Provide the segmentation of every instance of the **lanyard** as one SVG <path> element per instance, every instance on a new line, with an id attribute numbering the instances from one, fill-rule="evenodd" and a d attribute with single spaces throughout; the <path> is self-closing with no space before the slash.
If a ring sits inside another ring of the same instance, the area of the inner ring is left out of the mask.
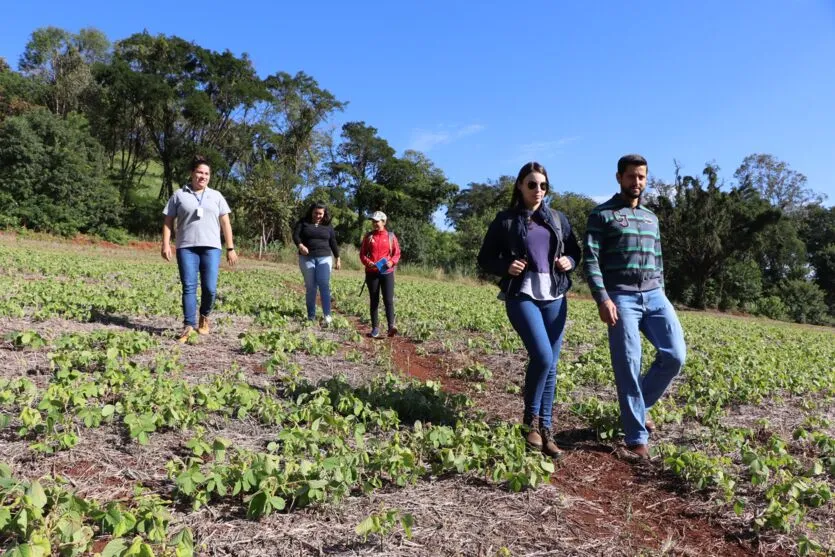
<path id="1" fill-rule="evenodd" d="M 202 202 L 206 192 L 208 188 L 204 187 L 202 195 L 198 198 L 196 193 L 190 187 L 189 190 L 194 196 L 198 201 L 198 208 L 202 207 Z"/>

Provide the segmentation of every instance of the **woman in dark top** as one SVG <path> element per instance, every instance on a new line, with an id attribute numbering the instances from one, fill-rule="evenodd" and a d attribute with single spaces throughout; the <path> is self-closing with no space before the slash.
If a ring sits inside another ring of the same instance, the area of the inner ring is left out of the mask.
<path id="1" fill-rule="evenodd" d="M 338 247 L 334 231 L 330 223 L 330 216 L 325 205 L 319 201 L 310 206 L 304 217 L 297 222 L 293 231 L 293 240 L 298 249 L 300 268 L 304 278 L 306 293 L 307 318 L 311 321 L 315 319 L 317 288 L 320 295 L 325 324 L 331 324 L 330 276 L 332 267 L 338 271 L 341 266 Z"/>
<path id="2" fill-rule="evenodd" d="M 552 457 L 559 457 L 561 452 L 552 439 L 551 426 L 556 384 L 556 368 L 560 353 L 567 313 L 566 293 L 572 284 L 568 274 L 576 267 L 581 255 L 579 245 L 565 215 L 547 206 L 545 197 L 549 191 L 547 172 L 540 163 L 532 162 L 522 166 L 515 183 L 510 208 L 497 214 L 489 227 L 478 256 L 479 265 L 485 270 L 501 277 L 499 298 L 505 301 L 508 318 L 526 347 L 529 358 L 525 380 L 523 421 L 526 427 L 526 441 L 528 445 Z"/>

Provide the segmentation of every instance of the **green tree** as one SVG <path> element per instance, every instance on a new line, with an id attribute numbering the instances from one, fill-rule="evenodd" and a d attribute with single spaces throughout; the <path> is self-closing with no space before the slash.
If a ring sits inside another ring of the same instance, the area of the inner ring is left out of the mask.
<path id="1" fill-rule="evenodd" d="M 256 226 L 259 239 L 259 259 L 270 241 L 276 236 L 285 243 L 289 238 L 290 229 L 298 201 L 295 188 L 298 175 L 282 175 L 287 169 L 276 161 L 267 159 L 256 164 L 247 175 L 241 191 L 240 201 L 249 221 Z"/>
<path id="2" fill-rule="evenodd" d="M 131 68 L 128 86 L 136 93 L 129 101 L 140 110 L 142 123 L 163 168 L 163 180 L 160 191 L 161 198 L 172 195 L 174 182 L 185 181 L 187 174 L 187 160 L 198 150 L 210 158 L 213 164 L 215 184 L 222 185 L 247 147 L 240 142 L 235 130 L 252 115 L 258 102 L 266 100 L 267 94 L 247 55 L 237 58 L 229 52 L 216 53 L 177 37 L 156 36 L 141 32 L 116 43 L 114 57 Z"/>
<path id="3" fill-rule="evenodd" d="M 354 211 L 354 222 L 341 222 L 342 234 L 346 241 L 358 244 L 361 238 L 363 223 L 369 213 L 377 208 L 370 205 L 373 200 L 372 196 L 366 193 L 369 189 L 374 190 L 377 186 L 374 181 L 378 171 L 385 162 L 393 157 L 395 153 L 386 140 L 378 136 L 377 129 L 362 122 L 348 122 L 342 126 L 341 141 L 328 164 L 331 187 L 344 189 Z"/>
<path id="4" fill-rule="evenodd" d="M 63 119 L 42 108 L 8 118 L 0 126 L 0 209 L 7 223 L 64 235 L 86 232 L 105 233 L 108 228 L 118 226 L 121 207 L 117 190 L 106 179 L 104 154 L 100 145 L 89 133 L 86 120 L 80 114 L 71 114 Z"/>
<path id="5" fill-rule="evenodd" d="M 46 84 L 9 69 L 0 73 L 0 123 L 7 117 L 21 114 L 38 106 L 45 106 L 48 101 L 48 88 Z"/>
<path id="6" fill-rule="evenodd" d="M 759 233 L 753 236 L 749 251 L 758 263 L 762 273 L 764 285 L 766 289 L 770 288 L 786 280 L 803 278 L 809 273 L 809 266 L 807 262 L 806 246 L 798 234 L 798 220 L 793 214 L 783 215 L 780 220 L 772 226 L 767 227 Z"/>
<path id="7" fill-rule="evenodd" d="M 814 271 L 814 279 L 817 285 L 825 292 L 831 313 L 835 316 L 835 207 L 824 208 L 821 204 L 808 207 L 800 227 L 800 235 L 805 244 L 809 259 Z"/>
<path id="8" fill-rule="evenodd" d="M 812 282 L 800 279 L 786 281 L 781 285 L 778 292 L 785 304 L 790 317 L 798 323 L 805 323 L 822 324 L 826 322 L 827 307 L 825 301 L 825 294 L 822 289 Z"/>
<path id="9" fill-rule="evenodd" d="M 110 170 L 124 202 L 130 203 L 138 201 L 129 197 L 146 172 L 154 154 L 147 129 L 143 122 L 142 103 L 143 92 L 137 88 L 138 83 L 131 68 L 124 60 L 118 59 L 109 64 L 97 64 L 93 70 L 98 89 L 97 94 L 91 102 L 91 108 L 88 112 L 95 135 L 104 147 L 110 162 Z"/>
<path id="10" fill-rule="evenodd" d="M 508 207 L 510 202 L 513 187 L 516 179 L 511 176 L 501 176 L 498 180 L 481 183 L 470 183 L 455 194 L 448 205 L 447 212 L 447 220 L 455 229 L 460 229 L 463 221 L 477 217 L 488 215 L 492 218 L 496 213 Z"/>
<path id="11" fill-rule="evenodd" d="M 791 213 L 807 205 L 821 202 L 823 197 L 807 187 L 807 179 L 805 175 L 790 168 L 788 164 L 769 154 L 751 154 L 745 158 L 734 175 L 741 187 L 752 187 L 766 200 L 786 213 Z"/>
<path id="12" fill-rule="evenodd" d="M 550 195 L 550 206 L 555 209 L 559 210 L 565 214 L 574 233 L 580 242 L 584 241 L 587 220 L 588 216 L 597 204 L 597 202 L 585 195 L 572 192 L 559 193 L 555 192 Z"/>
<path id="13" fill-rule="evenodd" d="M 317 129 L 335 112 L 343 110 L 347 104 L 338 100 L 331 92 L 320 87 L 314 78 L 301 71 L 294 76 L 283 72 L 266 77 L 264 83 L 270 96 L 270 105 L 266 120 L 270 128 L 276 135 L 272 157 L 280 161 L 290 174 L 302 177 L 309 183 L 316 168 L 323 159 L 324 154 L 321 147 L 327 143 L 322 132 Z"/>
<path id="14" fill-rule="evenodd" d="M 32 33 L 19 62 L 19 67 L 23 74 L 41 81 L 47 85 L 49 98 L 48 105 L 56 114 L 65 115 L 71 111 L 80 109 L 82 96 L 93 82 L 91 68 L 92 63 L 105 61 L 109 55 L 110 43 L 102 32 L 92 28 L 84 29 L 77 35 L 53 26 L 38 29 Z"/>
<path id="15" fill-rule="evenodd" d="M 721 276 L 725 267 L 731 260 L 743 258 L 756 235 L 779 220 L 780 212 L 774 209 L 751 187 L 734 188 L 727 192 L 722 191 L 718 175 L 719 167 L 708 163 L 703 172 L 704 180 L 691 176 L 681 177 L 677 170 L 675 183 L 666 191 L 675 192 L 673 196 L 659 195 L 649 203 L 659 218 L 663 235 L 662 240 L 666 287 L 672 298 L 701 308 L 716 305 L 723 297 Z"/>
<path id="16" fill-rule="evenodd" d="M 429 224 L 433 215 L 440 206 L 446 203 L 457 190 L 457 186 L 449 182 L 442 171 L 438 168 L 423 154 L 417 151 L 407 150 L 402 157 L 392 157 L 381 164 L 372 183 L 368 184 L 357 196 L 358 204 L 375 210 L 380 209 L 402 218 L 409 218 Z"/>

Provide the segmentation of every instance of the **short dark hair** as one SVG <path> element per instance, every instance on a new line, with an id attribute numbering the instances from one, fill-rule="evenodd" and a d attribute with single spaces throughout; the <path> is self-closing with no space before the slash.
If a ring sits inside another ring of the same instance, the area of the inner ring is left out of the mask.
<path id="1" fill-rule="evenodd" d="M 638 154 L 629 154 L 623 156 L 618 160 L 617 169 L 617 174 L 619 175 L 624 173 L 629 166 L 648 166 L 647 160 L 642 156 Z"/>
<path id="2" fill-rule="evenodd" d="M 324 209 L 324 215 L 321 224 L 326 225 L 330 224 L 331 217 L 326 205 L 320 201 L 316 201 L 311 204 L 307 210 L 303 218 L 304 222 L 312 222 L 312 215 L 315 209 Z"/>
<path id="3" fill-rule="evenodd" d="M 211 169 L 211 166 L 207 158 L 202 155 L 195 155 L 192 160 L 190 168 L 192 172 L 196 170 L 200 165 L 205 165 Z"/>
<path id="4" fill-rule="evenodd" d="M 543 165 L 535 161 L 532 161 L 522 166 L 517 176 L 511 198 L 510 207 L 512 208 L 522 203 L 522 196 L 519 187 L 523 180 L 530 174 L 534 172 L 538 172 L 544 175 L 548 184 L 546 191 L 546 194 L 550 192 L 550 183 L 547 172 Z"/>

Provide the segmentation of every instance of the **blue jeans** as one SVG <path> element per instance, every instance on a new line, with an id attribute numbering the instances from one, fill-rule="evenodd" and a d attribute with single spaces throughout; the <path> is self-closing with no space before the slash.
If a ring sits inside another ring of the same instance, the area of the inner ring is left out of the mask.
<path id="1" fill-rule="evenodd" d="M 556 382 L 556 369 L 560 353 L 567 314 L 567 301 L 565 297 L 549 301 L 538 301 L 523 295 L 506 301 L 506 311 L 511 324 L 518 333 L 526 348 L 529 358 L 525 379 L 524 396 L 524 419 L 526 424 L 530 424 L 530 420 L 538 417 L 543 428 L 551 428 Z"/>
<path id="2" fill-rule="evenodd" d="M 648 440 L 648 432 L 645 426 L 646 412 L 663 394 L 682 368 L 686 357 L 686 349 L 682 329 L 674 309 L 661 288 L 645 292 L 608 292 L 617 309 L 618 319 L 616 325 L 608 327 L 610 352 L 617 390 L 622 424 L 627 445 L 646 444 Z M 656 349 L 655 360 L 645 375 L 641 377 L 642 351 L 640 333 L 643 333 Z"/>
<path id="3" fill-rule="evenodd" d="M 331 274 L 332 260 L 332 256 L 299 256 L 299 264 L 304 280 L 306 292 L 306 302 L 307 316 L 309 320 L 315 319 L 317 288 L 320 294 L 323 312 L 324 316 L 329 316 L 331 312 L 330 279 Z"/>
<path id="4" fill-rule="evenodd" d="M 211 312 L 216 296 L 218 277 L 221 255 L 221 249 L 208 247 L 189 247 L 187 248 L 178 248 L 176 252 L 180 278 L 182 285 L 182 303 L 184 318 L 184 325 L 196 327 L 197 321 L 196 317 L 197 305 L 196 292 L 199 272 L 201 288 L 200 314 L 207 317 Z"/>

